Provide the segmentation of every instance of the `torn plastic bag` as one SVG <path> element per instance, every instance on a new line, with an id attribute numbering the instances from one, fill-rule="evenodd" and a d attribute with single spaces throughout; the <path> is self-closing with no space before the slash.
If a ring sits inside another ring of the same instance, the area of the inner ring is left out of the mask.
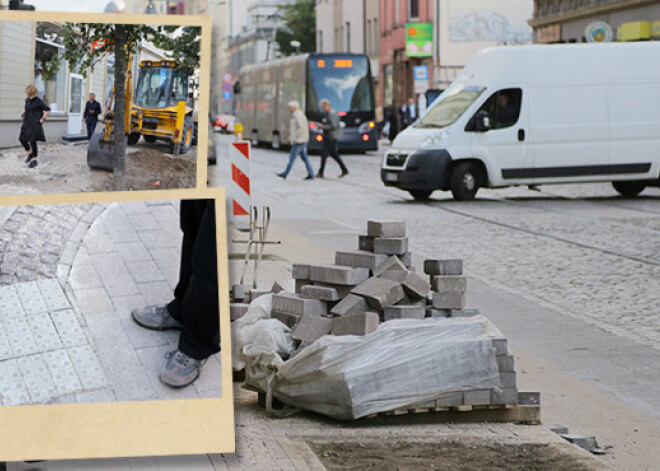
<path id="1" fill-rule="evenodd" d="M 475 389 L 500 388 L 499 373 L 491 338 L 503 336 L 498 329 L 482 315 L 469 318 L 458 318 L 415 320 L 411 319 L 394 320 L 381 324 L 376 331 L 366 336 L 324 336 L 289 360 L 278 365 L 271 364 L 271 378 L 265 380 L 268 411 L 272 409 L 269 399 L 273 397 L 292 407 L 317 412 L 337 419 L 350 420 L 381 412 L 410 407 L 454 393 Z"/>
<path id="2" fill-rule="evenodd" d="M 232 342 L 232 365 L 234 370 L 240 370 L 246 367 L 246 355 L 254 359 L 253 373 L 260 377 L 263 373 L 258 373 L 259 368 L 270 371 L 270 362 L 277 364 L 281 363 L 283 358 L 288 358 L 294 348 L 293 342 L 289 328 L 278 320 L 269 318 L 272 307 L 272 293 L 260 297 L 251 302 L 245 315 L 233 322 L 231 326 Z"/>

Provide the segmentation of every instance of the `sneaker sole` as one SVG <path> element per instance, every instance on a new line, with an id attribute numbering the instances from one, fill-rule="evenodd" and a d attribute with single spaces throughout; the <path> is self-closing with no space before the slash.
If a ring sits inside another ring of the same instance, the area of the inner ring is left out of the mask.
<path id="1" fill-rule="evenodd" d="M 170 326 L 166 327 L 158 326 L 158 327 L 145 324 L 138 319 L 135 314 L 135 311 L 131 311 L 131 316 L 135 323 L 136 323 L 140 326 L 149 330 L 156 331 L 178 330 L 179 331 L 183 330 L 183 326 Z"/>
<path id="2" fill-rule="evenodd" d="M 180 389 L 188 386 L 195 382 L 199 377 L 200 375 L 200 370 L 199 367 L 197 370 L 197 374 L 193 379 L 188 382 L 184 384 L 179 385 L 175 385 L 163 380 L 162 375 L 158 375 L 161 382 L 169 387 L 176 389 Z"/>

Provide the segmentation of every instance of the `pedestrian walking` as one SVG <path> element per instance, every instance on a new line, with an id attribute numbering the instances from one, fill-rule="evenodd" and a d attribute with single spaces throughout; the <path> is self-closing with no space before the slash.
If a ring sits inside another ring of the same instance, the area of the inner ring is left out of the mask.
<path id="1" fill-rule="evenodd" d="M 100 103 L 96 101 L 96 97 L 94 93 L 90 93 L 89 100 L 86 104 L 84 113 L 83 118 L 85 121 L 88 137 L 89 140 L 94 133 L 98 121 L 98 117 L 102 112 Z"/>
<path id="2" fill-rule="evenodd" d="M 419 116 L 418 110 L 415 101 L 415 99 L 411 97 L 408 101 L 402 108 L 402 131 L 415 122 Z"/>
<path id="3" fill-rule="evenodd" d="M 346 176 L 349 172 L 345 164 L 339 154 L 339 143 L 338 141 L 342 134 L 340 120 L 335 110 L 333 109 L 329 100 L 323 99 L 321 102 L 321 107 L 324 114 L 321 123 L 324 134 L 324 139 L 321 154 L 321 164 L 316 177 L 323 178 L 326 163 L 328 156 L 332 157 L 340 167 L 342 172 L 339 176 L 341 178 Z"/>
<path id="4" fill-rule="evenodd" d="M 157 331 L 172 330 L 180 330 L 178 348 L 167 353 L 165 363 L 160 374 L 160 380 L 166 385 L 177 388 L 189 385 L 199 377 L 203 365 L 206 359 L 220 350 L 217 256 L 215 213 L 214 200 L 182 200 L 180 207 L 180 226 L 183 233 L 179 280 L 174 292 L 174 299 L 167 305 L 142 307 L 132 310 L 132 317 L 137 324 L 148 329 Z"/>
<path id="5" fill-rule="evenodd" d="M 399 131 L 399 111 L 396 105 L 393 104 L 388 107 L 387 122 L 389 123 L 388 138 L 391 144 L 396 137 Z"/>
<path id="6" fill-rule="evenodd" d="M 288 164 L 284 172 L 276 174 L 281 178 L 286 179 L 293 166 L 296 159 L 299 155 L 305 164 L 309 175 L 304 180 L 312 180 L 314 177 L 313 169 L 308 155 L 307 148 L 309 140 L 309 123 L 304 113 L 301 111 L 299 102 L 295 101 L 288 102 L 289 111 L 291 112 L 290 129 L 290 137 L 291 151 Z"/>
<path id="7" fill-rule="evenodd" d="M 46 140 L 43 125 L 51 110 L 42 99 L 38 97 L 38 90 L 34 85 L 30 85 L 25 89 L 27 96 L 25 103 L 25 108 L 21 116 L 23 120 L 20 132 L 19 140 L 21 144 L 28 153 L 25 163 L 28 163 L 29 168 L 33 168 L 37 166 L 38 148 L 37 141 L 45 142 Z"/>

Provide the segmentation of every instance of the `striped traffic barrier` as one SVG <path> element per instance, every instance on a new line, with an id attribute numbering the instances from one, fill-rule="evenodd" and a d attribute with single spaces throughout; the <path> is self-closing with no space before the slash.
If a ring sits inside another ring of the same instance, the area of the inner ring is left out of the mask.
<path id="1" fill-rule="evenodd" d="M 250 221 L 251 201 L 250 174 L 250 145 L 249 141 L 237 141 L 230 144 L 230 152 L 231 174 L 232 182 L 230 191 L 232 200 L 231 217 L 235 227 L 241 229 L 245 229 L 249 228 Z"/>

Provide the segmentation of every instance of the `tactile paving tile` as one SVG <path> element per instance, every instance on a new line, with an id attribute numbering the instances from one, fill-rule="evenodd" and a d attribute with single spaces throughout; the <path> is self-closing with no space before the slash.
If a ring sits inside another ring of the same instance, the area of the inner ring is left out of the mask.
<path id="1" fill-rule="evenodd" d="M 15 284 L 16 291 L 26 314 L 30 315 L 46 312 L 47 308 L 43 299 L 40 291 L 36 282 L 32 281 L 30 282 Z"/>
<path id="2" fill-rule="evenodd" d="M 82 382 L 85 389 L 95 389 L 107 386 L 107 380 L 102 368 L 93 350 L 90 346 L 83 346 L 70 349 L 69 354 L 73 362 L 73 364 Z"/>
<path id="3" fill-rule="evenodd" d="M 21 304 L 15 289 L 13 285 L 8 285 L 4 286 L 0 286 L 0 319 L 14 317 L 18 317 L 25 316 L 25 312 Z"/>
<path id="4" fill-rule="evenodd" d="M 51 316 L 60 337 L 63 343 L 67 348 L 85 345 L 87 342 L 86 338 L 82 331 L 75 314 L 72 310 L 66 310 L 62 311 L 53 312 Z"/>
<path id="5" fill-rule="evenodd" d="M 54 350 L 56 351 L 45 352 L 43 356 L 56 386 L 60 394 L 68 394 L 80 391 L 82 390 L 82 386 L 66 350 Z"/>
<path id="6" fill-rule="evenodd" d="M 47 351 L 62 348 L 62 343 L 49 315 L 45 313 L 27 317 L 28 323 L 32 331 L 33 337 L 37 344 L 40 351 Z"/>
<path id="7" fill-rule="evenodd" d="M 23 375 L 23 378 L 33 402 L 43 402 L 52 398 L 57 395 L 57 389 L 42 355 L 30 355 L 32 356 L 23 357 L 17 360 L 18 365 Z"/>
<path id="8" fill-rule="evenodd" d="M 17 364 L 16 360 L 9 360 L 0 362 L 0 393 L 2 401 L 2 405 L 7 406 L 26 404 L 30 402 L 30 397 Z"/>
<path id="9" fill-rule="evenodd" d="M 25 318 L 12 318 L 3 320 L 5 332 L 13 351 L 15 357 L 19 357 L 36 353 L 39 351 L 38 347 L 32 335 L 31 329 Z"/>
<path id="10" fill-rule="evenodd" d="M 2 323 L 0 323 L 0 361 L 8 359 L 13 357 L 13 352 L 10 345 L 5 333 Z"/>
<path id="11" fill-rule="evenodd" d="M 71 307 L 69 302 L 64 292 L 57 279 L 43 279 L 36 282 L 39 288 L 48 310 L 53 311 L 67 309 Z"/>

